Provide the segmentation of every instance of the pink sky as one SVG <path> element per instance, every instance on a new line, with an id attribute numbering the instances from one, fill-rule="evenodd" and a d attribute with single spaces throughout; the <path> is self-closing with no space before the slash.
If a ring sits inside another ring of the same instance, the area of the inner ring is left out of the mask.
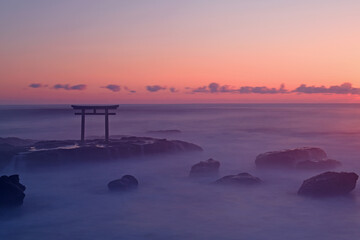
<path id="1" fill-rule="evenodd" d="M 290 2 L 283 0 L 255 1 L 210 1 L 198 0 L 186 1 L 34 1 L 3 1 L 0 5 L 0 104 L 17 103 L 139 103 L 248 102 L 360 102 L 360 27 L 360 1 L 328 1 L 322 0 Z M 283 83 L 289 92 L 302 85 L 328 88 L 350 82 L 352 89 L 347 92 L 326 91 L 322 93 L 283 93 L 269 94 L 226 92 L 213 92 L 191 93 L 194 89 L 214 83 L 238 89 L 245 86 L 256 87 L 278 88 Z M 155 85 L 167 88 L 154 92 L 148 91 L 145 87 Z M 103 87 L 110 85 L 119 85 L 122 90 L 112 91 Z M 72 90 L 71 86 L 86 85 L 82 90 Z M 68 85 L 68 87 L 54 89 L 55 84 Z M 41 84 L 40 88 L 29 87 L 30 84 Z M 177 92 L 168 91 L 172 86 Z"/>

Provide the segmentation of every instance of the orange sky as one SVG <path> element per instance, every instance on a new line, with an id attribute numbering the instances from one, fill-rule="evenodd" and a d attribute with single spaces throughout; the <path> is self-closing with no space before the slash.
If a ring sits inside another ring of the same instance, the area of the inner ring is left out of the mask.
<path id="1" fill-rule="evenodd" d="M 327 87 L 347 82 L 352 83 L 352 88 L 360 88 L 360 13 L 360 1 L 333 1 L 318 0 L 293 3 L 283 0 L 255 1 L 206 1 L 202 0 L 184 1 L 74 1 L 36 1 L 4 1 L 0 5 L 0 103 L 84 103 L 97 102 L 112 103 L 215 102 L 360 102 L 360 94 L 300 94 L 296 93 L 278 94 L 199 93 L 189 94 L 191 90 L 214 82 L 239 88 L 243 86 L 277 88 L 283 83 L 290 92 L 302 84 Z M 86 85 L 86 90 L 52 89 L 55 84 Z M 137 93 L 131 93 L 123 89 L 115 93 L 102 87 L 109 84 L 125 86 Z M 177 93 L 171 93 L 168 89 L 152 92 L 145 90 L 149 84 L 178 89 Z M 31 83 L 38 83 L 47 87 L 29 88 Z"/>

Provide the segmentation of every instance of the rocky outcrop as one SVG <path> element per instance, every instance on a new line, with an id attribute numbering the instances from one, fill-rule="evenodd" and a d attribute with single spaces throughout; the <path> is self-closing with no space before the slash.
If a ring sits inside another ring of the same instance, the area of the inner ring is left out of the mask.
<path id="1" fill-rule="evenodd" d="M 57 141 L 39 141 L 23 149 L 21 153 L 21 161 L 23 161 L 24 165 L 30 167 L 49 166 L 76 162 L 77 163 L 93 161 L 100 161 L 133 157 L 146 156 L 155 154 L 174 153 L 197 151 L 202 151 L 202 148 L 194 144 L 182 141 L 152 138 L 148 137 L 134 137 L 124 136 L 117 139 L 112 139 L 108 142 L 98 139 L 88 140 L 84 143 L 75 140 Z"/>
<path id="2" fill-rule="evenodd" d="M 191 167 L 190 174 L 188 174 L 192 177 L 199 177 L 216 176 L 219 172 L 220 162 L 210 158 L 211 159 L 209 159 L 205 161 L 201 161 Z"/>
<path id="3" fill-rule="evenodd" d="M 223 177 L 219 179 L 214 182 L 215 184 L 228 185 L 256 185 L 262 182 L 260 178 L 252 176 L 251 174 L 247 173 L 240 173 L 236 175 L 230 175 Z"/>
<path id="4" fill-rule="evenodd" d="M 25 197 L 24 190 L 25 192 L 26 187 L 20 183 L 19 179 L 19 175 L 17 175 L 5 176 L 5 175 L 0 177 L 0 207 L 17 206 L 22 205 Z"/>
<path id="5" fill-rule="evenodd" d="M 342 195 L 350 193 L 355 187 L 358 177 L 357 173 L 350 172 L 352 173 L 344 172 L 326 172 L 305 180 L 298 191 L 298 195 L 319 196 L 327 196 Z"/>
<path id="6" fill-rule="evenodd" d="M 8 137 L 4 138 L 0 137 L 0 145 L 5 144 L 7 144 L 16 147 L 25 146 L 29 146 L 35 143 L 37 141 L 28 139 L 23 139 L 15 137 Z"/>
<path id="7" fill-rule="evenodd" d="M 255 160 L 255 163 L 258 168 L 284 168 L 303 169 L 307 169 L 322 170 L 331 169 L 340 166 L 341 164 L 339 161 L 328 159 L 325 151 L 319 148 L 309 147 L 303 147 L 305 148 L 288 149 L 280 151 L 276 151 L 268 152 L 258 155 Z"/>
<path id="8" fill-rule="evenodd" d="M 108 189 L 111 191 L 127 191 L 135 189 L 138 187 L 138 181 L 134 176 L 130 175 L 125 175 L 120 179 L 119 179 L 112 181 L 108 183 Z"/>

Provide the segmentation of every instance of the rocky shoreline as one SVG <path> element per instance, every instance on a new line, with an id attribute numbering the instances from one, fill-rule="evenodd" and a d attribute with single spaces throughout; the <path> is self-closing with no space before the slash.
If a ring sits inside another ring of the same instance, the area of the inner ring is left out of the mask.
<path id="1" fill-rule="evenodd" d="M 0 138 L 0 169 L 5 166 L 15 157 L 20 158 L 28 167 L 45 166 L 64 164 L 78 160 L 75 162 L 85 162 L 103 160 L 111 160 L 153 155 L 157 154 L 191 152 L 200 152 L 204 150 L 195 144 L 177 140 L 171 140 L 145 137 L 124 136 L 112 139 L 108 142 L 101 139 L 94 139 L 83 142 L 75 140 L 55 140 L 39 141 L 14 138 Z"/>
<path id="2" fill-rule="evenodd" d="M 102 160 L 111 160 L 167 153 L 196 152 L 203 151 L 202 148 L 192 143 L 176 140 L 172 140 L 143 137 L 123 136 L 106 142 L 103 140 L 95 139 L 84 142 L 72 140 L 39 141 L 15 138 L 0 138 L 0 162 L 3 166 L 10 162 L 14 157 L 20 157 L 22 161 L 26 163 L 26 167 L 35 167 L 65 164 L 75 160 L 83 162 Z M 323 149 L 311 147 L 304 147 L 263 153 L 258 155 L 254 162 L 256 167 L 266 171 L 276 168 L 285 169 L 323 171 L 341 166 L 340 161 L 329 159 L 326 153 Z M 358 175 L 352 172 L 331 172 L 327 171 L 305 180 L 297 191 L 298 195 L 317 197 L 323 197 L 345 195 L 355 189 Z M 265 181 L 244 171 L 235 175 L 226 175 L 215 180 L 219 173 L 220 162 L 211 158 L 205 161 L 201 161 L 193 165 L 190 170 L 189 176 L 193 179 L 201 177 L 209 179 L 208 183 L 218 185 L 240 188 L 244 186 L 255 186 L 260 185 Z M 11 206 L 21 206 L 25 195 L 25 186 L 20 183 L 18 175 L 4 176 L 0 177 L 0 205 Z M 136 177 L 130 175 L 126 175 L 108 183 L 108 190 L 122 192 L 136 189 L 139 183 Z"/>

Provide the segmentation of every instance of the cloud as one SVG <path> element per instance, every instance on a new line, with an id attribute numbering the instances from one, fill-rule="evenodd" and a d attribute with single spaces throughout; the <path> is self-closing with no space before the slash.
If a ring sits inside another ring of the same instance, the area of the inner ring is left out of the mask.
<path id="1" fill-rule="evenodd" d="M 236 92 L 236 89 L 234 89 L 230 86 L 229 85 L 225 85 L 221 86 L 220 84 L 213 82 L 214 83 L 210 83 L 208 86 L 197 87 L 199 88 L 193 89 L 192 93 L 215 93 L 222 92 L 220 93 Z"/>
<path id="2" fill-rule="evenodd" d="M 238 89 L 236 89 L 233 87 L 229 85 L 221 85 L 217 83 L 213 82 L 206 86 L 199 87 L 197 88 L 192 90 L 193 93 L 233 93 L 238 92 Z"/>
<path id="3" fill-rule="evenodd" d="M 222 85 L 224 86 L 219 86 L 218 91 L 219 92 L 226 93 L 231 92 L 235 92 L 236 90 L 232 87 L 228 85 Z"/>
<path id="4" fill-rule="evenodd" d="M 289 93 L 289 91 L 285 89 L 285 85 L 283 84 L 281 84 L 280 88 L 269 88 L 264 86 L 260 87 L 254 87 L 244 86 L 239 88 L 238 91 L 240 93 L 246 94 L 247 93 L 266 94 L 277 94 L 282 93 L 280 94 Z"/>
<path id="5" fill-rule="evenodd" d="M 104 88 L 114 92 L 118 92 L 122 90 L 124 90 L 130 93 L 136 93 L 136 91 L 134 90 L 129 89 L 127 86 L 122 86 L 114 84 L 110 84 L 108 85 L 100 88 Z"/>
<path id="6" fill-rule="evenodd" d="M 228 85 L 221 85 L 217 83 L 213 82 L 206 86 L 199 87 L 194 89 L 195 88 L 185 88 L 191 91 L 190 93 L 227 93 L 250 94 L 285 94 L 294 93 L 317 94 L 345 94 L 360 95 L 360 88 L 353 87 L 351 83 L 344 83 L 340 85 L 335 85 L 327 87 L 323 86 L 307 86 L 306 84 L 302 84 L 294 90 L 286 90 L 284 83 L 278 88 L 271 88 L 264 86 L 254 86 L 256 87 L 248 86 L 242 86 L 238 88 L 235 88 Z"/>
<path id="7" fill-rule="evenodd" d="M 160 90 L 165 90 L 166 88 L 167 87 L 163 87 L 158 85 L 148 85 L 150 86 L 146 86 L 147 91 L 152 92 L 156 92 Z"/>
<path id="8" fill-rule="evenodd" d="M 311 94 L 321 93 L 330 94 L 349 94 L 360 95 L 360 88 L 354 88 L 351 83 L 344 83 L 340 85 L 336 85 L 328 87 L 322 86 L 318 87 L 314 86 L 308 86 L 304 84 L 300 85 L 299 87 L 292 91 L 293 92 Z"/>
<path id="9" fill-rule="evenodd" d="M 170 87 L 169 90 L 170 92 L 175 93 L 179 91 L 175 88 L 173 87 Z"/>
<path id="10" fill-rule="evenodd" d="M 101 88 L 104 88 L 114 92 L 119 92 L 121 90 L 121 86 L 113 84 L 110 84 Z"/>
<path id="11" fill-rule="evenodd" d="M 208 86 L 209 89 L 211 93 L 218 92 L 218 91 L 220 87 L 221 86 L 217 83 L 210 83 Z"/>
<path id="12" fill-rule="evenodd" d="M 31 85 L 30 83 L 28 87 L 33 88 L 38 88 L 47 87 L 47 85 L 44 85 L 40 83 L 31 83 Z"/>
<path id="13" fill-rule="evenodd" d="M 207 89 L 207 86 L 202 86 L 204 87 L 199 87 L 195 89 L 192 90 L 193 93 L 206 93 L 210 91 Z"/>
<path id="14" fill-rule="evenodd" d="M 61 84 L 57 84 L 52 87 L 55 89 L 65 89 L 69 88 L 69 85 L 67 84 L 65 85 Z"/>
<path id="15" fill-rule="evenodd" d="M 85 90 L 86 89 L 86 85 L 84 84 L 81 84 L 77 85 L 71 86 L 69 90 Z"/>
<path id="16" fill-rule="evenodd" d="M 134 90 L 129 89 L 127 86 L 124 86 L 124 90 L 125 90 L 131 93 L 136 93 L 136 91 Z"/>
<path id="17" fill-rule="evenodd" d="M 217 83 L 213 82 L 206 86 L 199 87 L 192 90 L 192 93 L 229 93 L 250 94 L 250 93 L 265 94 L 287 93 L 290 92 L 284 88 L 286 87 L 282 84 L 279 89 L 275 88 L 261 87 L 257 87 L 243 86 L 237 89 L 229 85 L 221 85 Z"/>
<path id="18" fill-rule="evenodd" d="M 53 86 L 54 89 L 58 89 L 71 90 L 85 90 L 87 86 L 85 84 L 81 84 L 70 86 L 72 85 L 66 84 L 57 84 Z"/>
<path id="19" fill-rule="evenodd" d="M 307 86 L 306 84 L 302 84 L 298 87 L 293 90 L 286 90 L 284 83 L 278 88 L 272 88 L 264 86 L 242 86 L 237 88 L 229 85 L 221 85 L 215 82 L 212 82 L 206 86 L 196 87 L 198 88 L 185 87 L 186 92 L 191 94 L 200 93 L 214 94 L 219 93 L 246 94 L 288 94 L 292 93 L 307 94 L 343 94 L 360 95 L 360 88 L 353 87 L 351 83 L 344 83 L 340 85 L 335 85 L 327 87 L 325 86 Z M 73 85 L 65 84 L 56 84 L 51 87 L 47 85 L 40 83 L 32 83 L 27 86 L 34 89 L 43 88 L 71 90 L 85 90 L 88 86 L 84 84 Z M 180 91 L 173 87 L 169 87 L 157 85 L 147 85 L 146 90 L 150 92 L 157 92 L 163 90 L 169 90 L 172 94 Z M 114 92 L 118 92 L 122 90 L 132 94 L 137 92 L 135 90 L 131 90 L 126 86 L 122 86 L 114 84 L 110 84 L 105 86 L 101 87 L 109 90 Z"/>

